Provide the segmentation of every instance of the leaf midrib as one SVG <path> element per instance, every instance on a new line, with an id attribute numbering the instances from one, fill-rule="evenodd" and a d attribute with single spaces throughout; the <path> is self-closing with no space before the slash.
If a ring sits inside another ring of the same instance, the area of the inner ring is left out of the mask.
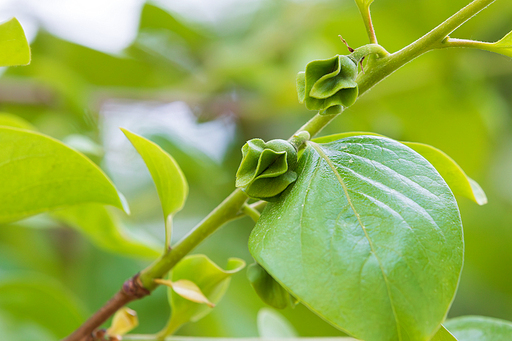
<path id="1" fill-rule="evenodd" d="M 402 338 L 399 326 L 399 321 L 393 303 L 388 279 L 384 271 L 381 261 L 377 255 L 372 241 L 366 230 L 366 229 L 354 205 L 348 192 L 348 188 L 344 182 L 341 176 L 334 165 L 328 157 L 323 151 L 318 144 L 312 142 L 308 142 L 309 145 L 312 146 L 319 155 L 328 165 L 336 177 L 342 188 L 345 194 L 348 203 L 355 215 L 357 220 L 363 231 L 368 242 L 372 252 L 378 262 L 387 290 L 391 308 L 394 316 L 396 325 L 397 333 L 399 340 L 402 340 Z"/>

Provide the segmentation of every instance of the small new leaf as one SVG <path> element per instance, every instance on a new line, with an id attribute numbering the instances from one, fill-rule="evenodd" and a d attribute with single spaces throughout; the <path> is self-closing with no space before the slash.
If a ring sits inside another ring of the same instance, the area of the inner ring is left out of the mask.
<path id="1" fill-rule="evenodd" d="M 175 285 L 168 288 L 168 296 L 172 314 L 167 325 L 157 336 L 162 338 L 172 334 L 184 324 L 190 321 L 194 322 L 202 318 L 212 311 L 211 307 L 205 304 L 197 304 L 182 296 L 175 289 L 176 283 L 182 281 L 191 282 L 198 287 L 203 296 L 207 298 L 212 304 L 217 304 L 221 299 L 225 293 L 229 285 L 231 276 L 242 269 L 246 265 L 243 260 L 235 258 L 230 258 L 225 270 L 219 267 L 204 255 L 192 255 L 184 258 L 174 267 L 168 280 Z M 186 284 L 180 286 L 179 291 L 187 287 L 190 293 L 190 287 Z"/>
<path id="2" fill-rule="evenodd" d="M 8 21 L 0 24 L 0 66 L 29 65 L 31 58 L 30 48 L 22 27 L 16 18 L 13 18 Z"/>
<path id="3" fill-rule="evenodd" d="M 177 294 L 186 299 L 190 301 L 202 304 L 205 304 L 212 308 L 216 305 L 209 301 L 207 297 L 203 294 L 200 288 L 192 281 L 183 279 L 173 282 L 169 280 L 155 279 L 155 282 L 159 284 L 165 285 L 173 289 Z"/>
<path id="4" fill-rule="evenodd" d="M 166 230 L 166 246 L 170 245 L 172 217 L 175 213 L 181 210 L 185 203 L 188 193 L 188 185 L 184 175 L 176 161 L 158 145 L 144 138 L 125 129 L 121 129 L 136 149 L 144 161 L 149 170 L 155 184 L 161 203 L 164 215 Z"/>
<path id="5" fill-rule="evenodd" d="M 133 310 L 126 307 L 123 307 L 114 314 L 111 327 L 107 329 L 107 335 L 112 336 L 110 337 L 122 336 L 126 334 L 138 326 L 139 322 L 138 320 L 137 313 Z"/>
<path id="6" fill-rule="evenodd" d="M 495 49 L 493 52 L 499 53 L 507 56 L 512 57 L 512 31 L 511 31 L 500 40 L 493 44 Z"/>

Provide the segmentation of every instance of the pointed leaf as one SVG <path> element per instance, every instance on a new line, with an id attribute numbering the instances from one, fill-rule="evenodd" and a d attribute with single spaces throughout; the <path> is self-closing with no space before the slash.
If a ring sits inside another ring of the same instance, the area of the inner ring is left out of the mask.
<path id="1" fill-rule="evenodd" d="M 181 210 L 185 203 L 188 193 L 188 185 L 184 175 L 176 161 L 158 145 L 148 140 L 125 129 L 121 129 L 136 149 L 141 156 L 149 170 L 153 179 L 160 199 L 166 224 L 166 241 L 168 245 L 170 241 L 171 229 L 170 223 L 173 215 L 177 212 Z"/>
<path id="2" fill-rule="evenodd" d="M 4 126 L 9 127 L 22 129 L 34 131 L 38 131 L 37 130 L 32 124 L 18 116 L 6 113 L 0 113 L 0 126 Z"/>
<path id="3" fill-rule="evenodd" d="M 39 213 L 82 203 L 93 202 L 112 205 L 120 208 L 124 208 L 122 199 L 113 184 L 101 170 L 86 157 L 53 138 L 37 133 L 14 128 L 0 127 L 0 179 L 9 179 L 9 181 L 4 181 L 0 187 L 0 224 L 16 221 Z"/>
<path id="4" fill-rule="evenodd" d="M 243 260 L 236 258 L 230 258 L 225 270 L 219 267 L 204 255 L 192 255 L 186 257 L 178 263 L 172 271 L 170 278 L 171 282 L 175 283 L 180 280 L 186 280 L 195 283 L 199 289 L 211 303 L 216 304 L 220 301 L 229 286 L 230 278 L 233 274 L 241 270 L 246 265 Z M 182 297 L 169 288 L 168 293 L 172 314 L 168 324 L 164 330 L 158 336 L 166 336 L 172 334 L 182 325 L 190 321 L 196 321 L 208 314 L 213 309 L 205 305 L 192 302 Z"/>
<path id="5" fill-rule="evenodd" d="M 168 280 L 164 280 L 156 279 L 155 281 L 156 283 L 165 285 L 173 289 L 175 293 L 184 298 L 188 300 L 193 302 L 205 304 L 211 308 L 212 308 L 216 305 L 211 302 L 208 299 L 202 292 L 200 288 L 193 282 L 188 280 L 182 279 L 175 282 Z"/>
<path id="6" fill-rule="evenodd" d="M 458 341 L 508 341 L 512 340 L 512 322 L 507 321 L 494 318 L 479 316 L 464 316 L 448 320 L 444 323 L 445 327 L 456 337 Z"/>
<path id="7" fill-rule="evenodd" d="M 324 144 L 308 143 L 297 170 L 299 174 L 297 182 L 285 191 L 278 202 L 268 204 L 251 234 L 249 245 L 253 257 L 282 285 L 295 297 L 329 322 L 355 337 L 366 341 L 399 340 L 406 337 L 411 341 L 423 341 L 433 337 L 444 318 L 455 294 L 462 266 L 463 252 L 462 226 L 456 201 L 447 185 L 436 170 L 421 156 L 401 143 L 383 137 L 359 136 Z"/>
<path id="8" fill-rule="evenodd" d="M 262 338 L 268 339 L 281 338 L 296 338 L 298 334 L 288 320 L 280 314 L 272 309 L 267 308 L 263 308 L 259 310 L 257 317 L 257 323 L 259 335 Z"/>
<path id="9" fill-rule="evenodd" d="M 120 222 L 112 212 L 108 208 L 98 204 L 84 204 L 57 211 L 52 214 L 53 217 L 69 226 L 74 228 L 81 232 L 93 242 L 97 246 L 107 251 L 127 256 L 153 259 L 159 256 L 160 253 L 156 250 L 156 246 L 151 247 L 143 243 L 128 236 Z"/>
<path id="10" fill-rule="evenodd" d="M 437 332 L 434 336 L 430 341 L 458 341 L 442 324 L 441 326 Z"/>
<path id="11" fill-rule="evenodd" d="M 466 175 L 460 166 L 444 152 L 434 147 L 425 144 L 412 142 L 401 142 L 416 151 L 428 160 L 441 175 L 456 196 L 463 196 L 481 205 L 487 204 L 487 199 L 485 193 L 478 183 Z M 383 136 L 378 134 L 367 132 L 347 132 L 316 138 L 311 141 L 319 143 L 325 143 L 352 136 L 359 136 L 363 135 L 370 136 Z"/>
<path id="12" fill-rule="evenodd" d="M 16 18 L 13 18 L 8 21 L 0 24 L 0 66 L 28 65 L 31 59 L 31 54 L 29 45 L 22 27 Z"/>
<path id="13" fill-rule="evenodd" d="M 511 31 L 500 40 L 493 44 L 492 43 L 493 47 L 492 51 L 498 53 L 511 57 L 512 57 L 512 31 Z"/>

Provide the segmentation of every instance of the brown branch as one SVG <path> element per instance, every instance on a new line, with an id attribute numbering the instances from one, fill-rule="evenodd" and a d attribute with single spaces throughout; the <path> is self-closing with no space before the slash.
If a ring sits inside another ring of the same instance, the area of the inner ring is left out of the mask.
<path id="1" fill-rule="evenodd" d="M 150 291 L 143 287 L 139 279 L 139 275 L 137 274 L 125 282 L 120 290 L 107 303 L 76 330 L 61 341 L 86 341 L 91 339 L 91 336 L 95 329 L 100 326 L 111 316 L 118 310 L 130 302 L 144 297 L 150 294 Z"/>

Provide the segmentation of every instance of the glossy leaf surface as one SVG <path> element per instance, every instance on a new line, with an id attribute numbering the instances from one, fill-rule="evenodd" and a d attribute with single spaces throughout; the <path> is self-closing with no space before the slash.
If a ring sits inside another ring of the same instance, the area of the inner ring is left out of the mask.
<path id="1" fill-rule="evenodd" d="M 449 331 L 456 337 L 458 341 L 507 341 L 512 340 L 512 322 L 507 321 L 494 318 L 479 316 L 465 316 L 448 320 L 444 324 Z"/>
<path id="2" fill-rule="evenodd" d="M 121 129 L 136 149 L 144 161 L 150 172 L 156 187 L 161 202 L 166 224 L 166 242 L 170 241 L 171 228 L 170 219 L 172 219 L 172 215 L 181 210 L 185 203 L 188 193 L 188 185 L 184 175 L 176 161 L 158 145 L 148 140 L 125 129 Z"/>
<path id="3" fill-rule="evenodd" d="M 447 185 L 434 168 L 421 156 L 401 143 L 382 137 L 356 136 L 325 144 L 309 143 L 300 161 L 298 181 L 285 192 L 279 202 L 268 204 L 250 237 L 249 245 L 252 255 L 270 274 L 304 304 L 331 323 L 355 337 L 368 341 L 397 340 L 427 340 L 431 338 L 444 318 L 457 288 L 463 257 L 462 226 L 456 201 Z"/>
<path id="4" fill-rule="evenodd" d="M 43 212 L 78 204 L 92 202 L 107 204 L 123 208 L 123 202 L 115 187 L 103 172 L 92 162 L 84 156 L 54 139 L 38 133 L 12 128 L 0 127 L 0 179 L 10 179 L 2 183 L 0 190 L 0 223 L 8 223 Z"/>
<path id="5" fill-rule="evenodd" d="M 229 286 L 230 278 L 233 274 L 241 270 L 246 265 L 243 260 L 236 258 L 230 258 L 225 270 L 221 268 L 204 255 L 192 255 L 186 257 L 177 264 L 172 271 L 170 279 L 173 283 L 180 280 L 187 280 L 195 283 L 200 290 L 207 298 L 211 303 L 216 304 L 220 301 Z M 172 313 L 171 317 L 167 326 L 159 335 L 170 335 L 182 325 L 190 321 L 195 322 L 213 310 L 205 304 L 195 303 L 176 294 L 173 289 L 169 288 L 168 295 Z"/>
<path id="6" fill-rule="evenodd" d="M 126 256 L 155 259 L 160 254 L 155 247 L 148 246 L 141 241 L 127 235 L 121 223 L 107 207 L 99 204 L 84 204 L 53 212 L 53 217 L 76 229 L 81 232 L 93 242 L 97 246 L 108 251 Z"/>
<path id="7" fill-rule="evenodd" d="M 13 18 L 8 21 L 0 24 L 0 66 L 26 65 L 30 63 L 31 54 L 29 45 L 22 27 L 16 18 Z"/>
<path id="8" fill-rule="evenodd" d="M 463 196 L 481 205 L 487 204 L 487 199 L 485 193 L 478 183 L 469 177 L 455 161 L 444 152 L 434 147 L 425 144 L 413 142 L 401 142 L 404 144 L 419 153 L 431 163 L 441 175 L 456 196 Z M 370 135 L 371 136 L 383 136 L 378 134 L 366 132 L 348 132 L 316 138 L 312 140 L 318 143 L 325 143 L 352 136 Z"/>

